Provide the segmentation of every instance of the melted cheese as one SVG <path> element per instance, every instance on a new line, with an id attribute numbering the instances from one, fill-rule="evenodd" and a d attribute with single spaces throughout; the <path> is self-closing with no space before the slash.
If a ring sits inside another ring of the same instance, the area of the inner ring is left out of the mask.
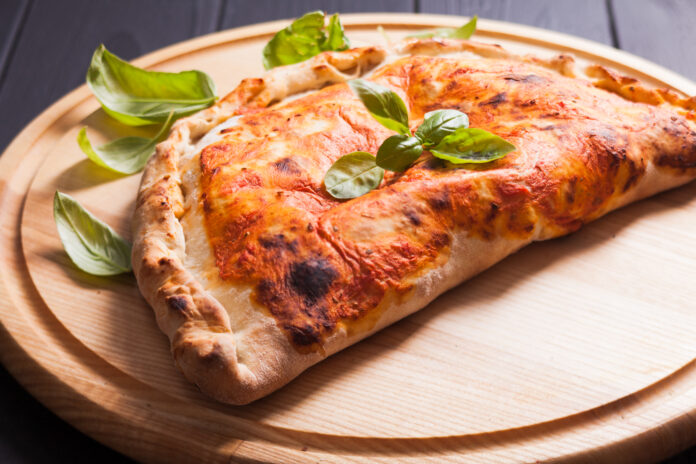
<path id="1" fill-rule="evenodd" d="M 531 241 L 562 235 L 632 198 L 642 195 L 642 179 L 655 168 L 648 160 L 667 154 L 669 169 L 688 169 L 695 161 L 696 134 L 686 120 L 665 109 L 633 103 L 593 87 L 590 82 L 563 77 L 552 71 L 524 62 L 472 59 L 460 55 L 450 58 L 417 56 L 397 59 L 377 69 L 370 78 L 395 90 L 406 101 L 414 129 L 429 110 L 455 108 L 468 113 L 472 127 L 482 127 L 514 143 L 518 149 L 502 160 L 458 170 L 426 154 L 402 175 L 386 174 L 383 187 L 359 198 L 341 203 L 322 191 L 323 174 L 338 157 L 355 150 L 374 152 L 391 133 L 374 120 L 345 84 L 334 85 L 260 111 L 232 118 L 203 137 L 182 161 L 187 210 L 182 219 L 186 240 L 186 265 L 228 312 L 235 335 L 268 322 L 258 314 L 268 314 L 297 347 L 310 346 L 366 320 L 372 325 L 386 304 L 402 304 L 415 293 L 432 300 L 432 289 L 451 286 L 493 262 L 475 250 L 492 250 L 496 260 Z M 469 258 L 482 262 L 468 264 L 466 275 L 450 275 L 463 265 L 455 260 Z"/>

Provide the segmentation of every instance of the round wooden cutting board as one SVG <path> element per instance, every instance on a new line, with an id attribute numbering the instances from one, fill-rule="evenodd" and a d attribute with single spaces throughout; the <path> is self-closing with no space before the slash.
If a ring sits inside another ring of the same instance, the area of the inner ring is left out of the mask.
<path id="1" fill-rule="evenodd" d="M 15 139 L 0 160 L 0 305 L 2 362 L 37 399 L 84 432 L 135 459 L 154 462 L 482 462 L 642 462 L 659 460 L 696 442 L 696 285 L 696 250 L 691 236 L 696 227 L 696 185 L 689 185 L 617 211 L 567 237 L 529 246 L 474 279 L 445 294 L 427 308 L 311 368 L 285 388 L 244 408 L 221 405 L 203 396 L 175 368 L 166 338 L 157 328 L 153 313 L 139 294 L 132 274 L 111 278 L 92 277 L 74 268 L 62 249 L 52 218 L 52 198 L 56 189 L 73 195 L 88 209 L 129 237 L 132 211 L 140 176 L 116 176 L 87 161 L 76 144 L 77 132 L 85 125 L 94 144 L 126 134 L 147 133 L 144 129 L 124 129 L 108 118 L 84 85 L 46 110 Z M 165 71 L 200 69 L 212 75 L 222 96 L 244 78 L 262 74 L 261 49 L 272 34 L 288 23 L 280 21 L 227 31 L 178 44 L 135 60 L 137 65 Z M 696 95 L 696 84 L 639 58 L 592 42 L 524 26 L 480 20 L 477 40 L 499 43 L 516 52 L 550 56 L 561 51 L 575 54 L 580 64 L 598 62 L 657 85 Z M 444 16 L 373 14 L 342 17 L 352 44 L 385 43 L 376 27 L 381 24 L 392 41 L 423 27 L 462 25 L 467 18 Z"/>

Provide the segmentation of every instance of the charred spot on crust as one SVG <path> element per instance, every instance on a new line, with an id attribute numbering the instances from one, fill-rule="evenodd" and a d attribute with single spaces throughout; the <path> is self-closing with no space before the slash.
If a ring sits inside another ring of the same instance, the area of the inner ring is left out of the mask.
<path id="1" fill-rule="evenodd" d="M 207 353 L 201 354 L 200 358 L 201 362 L 207 365 L 220 366 L 224 366 L 226 363 L 226 358 L 224 353 L 220 345 L 216 341 L 211 348 Z"/>
<path id="2" fill-rule="evenodd" d="M 645 171 L 645 167 L 642 163 L 642 158 L 640 164 L 630 159 L 627 159 L 628 173 L 626 180 L 623 186 L 623 192 L 625 192 L 629 189 L 637 184 L 639 179 L 641 178 Z"/>
<path id="3" fill-rule="evenodd" d="M 506 92 L 501 92 L 487 100 L 479 103 L 479 106 L 491 106 L 496 109 L 500 104 L 507 102 L 507 96 Z"/>
<path id="4" fill-rule="evenodd" d="M 294 263 L 291 267 L 287 277 L 289 286 L 299 295 L 303 297 L 308 303 L 314 303 L 326 294 L 330 286 L 336 278 L 338 274 L 329 261 L 323 258 L 313 258 L 303 261 Z"/>
<path id="5" fill-rule="evenodd" d="M 277 170 L 284 173 L 288 174 L 292 174 L 296 175 L 301 173 L 302 171 L 296 161 L 288 157 L 278 160 L 271 165 Z"/>
<path id="6" fill-rule="evenodd" d="M 293 342 L 298 346 L 308 346 L 319 342 L 321 338 L 321 335 L 315 326 L 308 323 L 305 323 L 300 326 L 296 324 L 287 324 L 283 327 L 290 335 Z"/>
<path id="7" fill-rule="evenodd" d="M 490 223 L 494 221 L 498 214 L 500 208 L 498 204 L 494 202 L 490 202 L 490 209 L 486 217 L 486 223 Z"/>
<path id="8" fill-rule="evenodd" d="M 529 84 L 545 82 L 546 79 L 534 74 L 523 75 L 517 74 L 512 74 L 503 77 L 504 80 L 518 82 L 525 84 Z"/>
<path id="9" fill-rule="evenodd" d="M 552 111 L 554 112 L 550 112 L 539 115 L 540 118 L 548 119 L 553 118 L 557 118 L 562 114 L 558 111 Z"/>
<path id="10" fill-rule="evenodd" d="M 406 217 L 412 225 L 417 226 L 421 226 L 422 222 L 419 216 L 414 210 L 410 209 L 409 209 L 404 212 L 404 213 Z"/>
<path id="11" fill-rule="evenodd" d="M 205 213 L 210 213 L 212 210 L 210 203 L 208 200 L 207 195 L 206 193 L 202 193 L 201 196 L 202 203 L 203 209 Z"/>
<path id="12" fill-rule="evenodd" d="M 258 284 L 256 289 L 257 295 L 258 300 L 263 304 L 270 308 L 274 305 L 280 302 L 281 296 L 278 290 L 279 290 L 274 281 L 270 279 L 261 279 Z"/>
<path id="13" fill-rule="evenodd" d="M 565 193 L 566 201 L 568 203 L 574 203 L 577 188 L 578 176 L 574 176 L 569 179 L 568 184 L 568 188 Z"/>
<path id="14" fill-rule="evenodd" d="M 450 237 L 448 233 L 442 232 L 434 232 L 432 235 L 431 242 L 434 247 L 438 249 L 442 248 L 450 244 Z"/>
<path id="15" fill-rule="evenodd" d="M 635 171 L 631 173 L 631 174 L 627 179 L 622 189 L 623 192 L 625 192 L 630 188 L 637 184 L 637 182 L 641 175 L 641 173 L 637 171 Z"/>
<path id="16" fill-rule="evenodd" d="M 266 249 L 286 249 L 294 253 L 297 251 L 297 240 L 289 241 L 287 240 L 284 234 L 276 234 L 269 236 L 262 236 L 258 238 L 258 241 L 261 246 Z"/>
<path id="17" fill-rule="evenodd" d="M 664 153 L 656 158 L 655 162 L 659 166 L 669 167 L 683 170 L 696 168 L 696 133 L 685 127 L 675 124 L 663 127 L 663 129 L 670 137 L 681 137 L 681 151 L 677 153 Z"/>
<path id="18" fill-rule="evenodd" d="M 328 315 L 327 307 L 314 305 L 306 308 L 304 312 L 310 317 L 313 322 L 314 326 L 321 326 L 325 330 L 330 330 L 334 328 L 336 324 L 331 319 Z"/>
<path id="19" fill-rule="evenodd" d="M 696 153 L 692 153 L 691 155 L 680 154 L 676 155 L 666 154 L 660 155 L 656 160 L 656 164 L 659 166 L 663 166 L 670 167 L 678 169 L 687 169 L 696 168 Z"/>
<path id="20" fill-rule="evenodd" d="M 187 300 L 185 297 L 174 295 L 176 296 L 170 296 L 165 299 L 167 306 L 172 310 L 182 313 L 186 311 L 188 304 Z"/>
<path id="21" fill-rule="evenodd" d="M 530 99 L 532 100 L 528 100 L 521 103 L 520 104 L 521 107 L 526 107 L 535 106 L 537 103 L 538 102 L 534 99 Z"/>
<path id="22" fill-rule="evenodd" d="M 431 208 L 436 211 L 442 211 L 451 207 L 449 193 L 445 190 L 435 193 L 431 196 L 429 196 L 427 200 Z"/>

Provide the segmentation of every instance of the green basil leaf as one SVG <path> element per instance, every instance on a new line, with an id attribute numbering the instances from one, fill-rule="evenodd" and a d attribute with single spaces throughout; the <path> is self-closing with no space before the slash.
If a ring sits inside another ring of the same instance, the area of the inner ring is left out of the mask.
<path id="1" fill-rule="evenodd" d="M 200 71 L 187 71 L 175 73 L 148 71 L 131 65 L 108 51 L 104 46 L 100 45 L 94 53 L 86 78 L 87 84 L 108 114 L 122 123 L 132 126 L 151 124 L 165 121 L 172 110 L 176 117 L 195 112 L 210 106 L 217 99 L 214 83 L 208 75 Z"/>
<path id="2" fill-rule="evenodd" d="M 169 119 L 164 123 L 158 133 L 152 138 L 130 136 L 117 139 L 96 148 L 92 147 L 86 133 L 86 128 L 82 128 L 77 137 L 77 142 L 81 149 L 91 161 L 104 168 L 123 174 L 133 174 L 143 169 L 150 156 L 154 153 L 155 147 L 159 140 L 167 133 L 173 118 L 173 113 L 170 113 Z"/>
<path id="3" fill-rule="evenodd" d="M 323 51 L 331 50 L 340 51 L 349 48 L 349 41 L 345 35 L 337 13 L 330 17 L 328 28 L 328 37 L 326 32 L 324 11 L 315 11 L 306 14 L 292 22 L 289 26 L 276 33 L 272 39 L 265 46 L 263 52 L 263 63 L 266 70 L 271 69 L 277 66 L 292 64 L 307 60 Z"/>
<path id="4" fill-rule="evenodd" d="M 96 275 L 114 275 L 131 271 L 131 245 L 106 224 L 102 222 L 87 211 L 75 200 L 67 194 L 56 191 L 54 198 L 54 219 L 65 250 L 74 264 L 85 272 Z"/>
<path id="5" fill-rule="evenodd" d="M 325 175 L 324 180 L 324 184 L 328 193 L 335 198 L 340 199 L 348 199 L 358 197 L 378 187 L 383 178 L 384 170 L 376 165 L 375 157 L 369 153 L 358 151 L 343 156 L 334 162 Z"/>
<path id="6" fill-rule="evenodd" d="M 344 32 L 344 30 L 339 18 L 338 14 L 335 14 L 330 17 L 328 28 L 328 36 L 326 41 L 321 46 L 322 50 L 328 50 L 339 51 L 346 50 L 350 47 L 350 43 Z"/>
<path id="7" fill-rule="evenodd" d="M 460 128 L 467 128 L 469 124 L 468 116 L 460 111 L 448 109 L 438 110 L 426 113 L 424 120 L 417 130 L 415 135 L 419 138 L 426 147 L 437 145 L 444 137 L 453 133 Z"/>
<path id="8" fill-rule="evenodd" d="M 398 94 L 387 88 L 367 80 L 361 79 L 354 79 L 348 82 L 353 91 L 361 100 L 373 117 L 384 126 L 401 134 L 411 135 L 408 124 L 408 113 L 405 104 Z"/>
<path id="9" fill-rule="evenodd" d="M 408 38 L 429 38 L 436 37 L 462 39 L 468 39 L 472 36 L 476 29 L 477 22 L 477 18 L 476 14 L 469 22 L 458 28 L 440 28 L 428 30 L 408 36 Z"/>
<path id="10" fill-rule="evenodd" d="M 443 159 L 455 164 L 472 163 L 486 163 L 503 157 L 508 153 L 516 149 L 514 145 L 498 136 L 484 130 L 476 128 L 462 128 L 443 138 L 439 144 L 435 147 L 430 149 L 431 153 L 438 158 Z"/>
<path id="11" fill-rule="evenodd" d="M 406 135 L 399 134 L 387 138 L 382 144 L 378 150 L 376 158 L 376 164 L 385 169 L 398 172 L 404 171 L 420 156 L 423 151 L 422 142 L 416 137 L 410 137 Z"/>

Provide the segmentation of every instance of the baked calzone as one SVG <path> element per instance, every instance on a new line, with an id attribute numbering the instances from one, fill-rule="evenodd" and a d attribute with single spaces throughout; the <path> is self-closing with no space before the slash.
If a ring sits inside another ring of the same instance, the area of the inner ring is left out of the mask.
<path id="1" fill-rule="evenodd" d="M 133 265 L 141 291 L 155 311 L 159 326 L 169 336 L 174 359 L 186 377 L 215 399 L 244 405 L 281 387 L 311 365 L 427 305 L 432 299 L 533 241 L 562 236 L 620 206 L 686 182 L 696 176 L 696 101 L 666 90 L 654 89 L 599 66 L 591 66 L 584 77 L 576 77 L 573 59 L 565 54 L 549 60 L 510 54 L 500 47 L 465 40 L 426 39 L 405 41 L 392 50 L 370 47 L 323 53 L 299 64 L 276 68 L 260 78 L 247 79 L 214 106 L 177 122 L 146 167 L 135 211 Z M 387 173 L 378 189 L 346 202 L 332 198 L 321 182 L 335 160 L 355 150 L 373 153 L 393 133 L 375 120 L 345 82 L 360 75 L 394 91 L 405 101 L 413 131 L 433 109 L 455 109 L 467 114 L 472 126 L 484 129 L 514 143 L 516 150 L 491 163 L 458 168 L 425 152 L 405 173 Z"/>

